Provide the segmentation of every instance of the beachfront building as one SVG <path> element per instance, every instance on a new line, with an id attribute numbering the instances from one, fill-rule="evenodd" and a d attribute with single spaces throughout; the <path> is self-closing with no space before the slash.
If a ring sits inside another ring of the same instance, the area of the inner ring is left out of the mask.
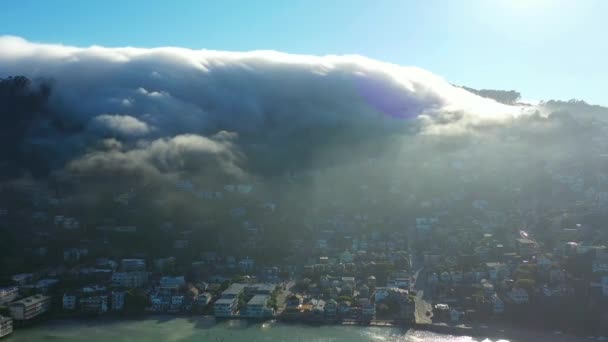
<path id="1" fill-rule="evenodd" d="M 29 320 L 49 311 L 51 302 L 51 297 L 42 295 L 35 295 L 9 304 L 9 309 L 14 320 Z"/>
<path id="2" fill-rule="evenodd" d="M 272 309 L 268 308 L 267 306 L 270 296 L 266 295 L 255 295 L 247 302 L 246 311 L 247 316 L 256 317 L 266 317 L 272 315 Z"/>
<path id="3" fill-rule="evenodd" d="M 236 314 L 238 304 L 238 300 L 237 296 L 232 298 L 221 298 L 217 300 L 214 304 L 214 315 L 217 317 L 230 317 Z"/>
<path id="4" fill-rule="evenodd" d="M 3 317 L 5 316 L 0 315 L 0 338 L 1 338 L 10 334 L 13 332 L 13 322 L 12 318 L 8 317 Z"/>

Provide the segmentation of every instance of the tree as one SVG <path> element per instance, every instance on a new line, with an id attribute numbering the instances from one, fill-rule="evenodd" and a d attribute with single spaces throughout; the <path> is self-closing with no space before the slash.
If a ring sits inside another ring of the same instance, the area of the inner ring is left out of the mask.
<path id="1" fill-rule="evenodd" d="M 340 296 L 337 298 L 337 302 L 348 302 L 352 303 L 354 302 L 352 297 L 348 296 Z"/>
<path id="2" fill-rule="evenodd" d="M 136 313 L 142 313 L 146 307 L 148 303 L 148 299 L 146 295 L 143 291 L 136 289 L 127 292 L 125 298 L 125 312 L 133 314 Z"/>
<path id="3" fill-rule="evenodd" d="M 515 287 L 519 287 L 527 290 L 531 290 L 535 287 L 536 283 L 536 281 L 532 279 L 522 278 L 516 281 L 514 285 Z"/>

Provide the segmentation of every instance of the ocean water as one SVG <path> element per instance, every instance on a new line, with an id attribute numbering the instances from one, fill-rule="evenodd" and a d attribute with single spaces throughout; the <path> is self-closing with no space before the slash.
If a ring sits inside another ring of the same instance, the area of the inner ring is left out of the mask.
<path id="1" fill-rule="evenodd" d="M 272 321 L 261 323 L 248 322 L 244 320 L 232 320 L 217 322 L 212 318 L 208 317 L 178 318 L 174 317 L 159 317 L 154 319 L 132 320 L 123 321 L 103 319 L 82 321 L 68 320 L 46 322 L 34 327 L 18 330 L 1 342 L 35 342 L 39 341 L 94 342 L 135 342 L 139 341 L 186 342 L 190 341 L 221 342 L 287 341 L 292 342 L 306 341 L 319 342 L 350 341 L 404 341 L 408 342 L 429 341 L 463 342 L 480 341 L 490 342 L 505 341 L 511 342 L 530 341 L 581 341 L 589 339 L 572 337 L 557 333 L 539 333 L 518 331 L 514 332 L 499 332 L 493 337 L 474 338 L 469 336 L 461 336 L 443 335 L 424 331 L 379 327 L 337 326 L 315 326 L 284 324 Z"/>

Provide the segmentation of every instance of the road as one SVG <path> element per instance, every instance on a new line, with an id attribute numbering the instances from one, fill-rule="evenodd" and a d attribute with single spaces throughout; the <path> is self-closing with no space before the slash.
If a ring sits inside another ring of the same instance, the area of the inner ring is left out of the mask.
<path id="1" fill-rule="evenodd" d="M 432 306 L 428 301 L 424 299 L 424 292 L 426 285 L 426 275 L 423 268 L 420 268 L 415 275 L 415 282 L 413 287 L 416 292 L 415 301 L 415 319 L 417 324 L 432 324 Z M 431 313 L 428 317 L 426 312 L 430 312 Z"/>

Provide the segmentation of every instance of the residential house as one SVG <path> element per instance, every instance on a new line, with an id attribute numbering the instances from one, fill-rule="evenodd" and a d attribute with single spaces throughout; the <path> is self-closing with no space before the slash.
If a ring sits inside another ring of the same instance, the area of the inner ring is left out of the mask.
<path id="1" fill-rule="evenodd" d="M 249 272 L 253 270 L 254 268 L 255 263 L 254 260 L 248 257 L 244 259 L 239 261 L 239 268 L 245 272 Z"/>
<path id="2" fill-rule="evenodd" d="M 374 303 L 368 303 L 364 305 L 362 305 L 362 316 L 364 319 L 368 319 L 370 320 L 375 318 L 376 311 L 376 307 Z"/>
<path id="3" fill-rule="evenodd" d="M 384 300 L 389 297 L 389 289 L 385 287 L 377 287 L 374 295 L 375 297 L 375 302 L 379 302 Z"/>
<path id="4" fill-rule="evenodd" d="M 516 244 L 518 253 L 522 256 L 527 257 L 537 254 L 539 250 L 539 247 L 536 241 L 526 238 L 521 237 L 523 238 L 520 238 L 516 239 Z"/>
<path id="5" fill-rule="evenodd" d="M 344 316 L 349 314 L 351 309 L 351 303 L 348 301 L 342 301 L 338 303 L 338 311 L 341 315 L 345 315 Z"/>
<path id="6" fill-rule="evenodd" d="M 0 305 L 14 301 L 19 295 L 19 291 L 18 287 L 14 286 L 10 287 L 6 287 L 0 288 Z"/>
<path id="7" fill-rule="evenodd" d="M 486 269 L 488 273 L 489 279 L 492 281 L 496 281 L 504 278 L 509 276 L 510 273 L 508 268 L 506 264 L 502 263 L 494 262 L 490 262 L 486 263 Z"/>
<path id="8" fill-rule="evenodd" d="M 551 268 L 549 272 L 549 281 L 552 283 L 557 283 L 565 281 L 565 271 L 561 269 L 557 268 Z"/>
<path id="9" fill-rule="evenodd" d="M 237 185 L 237 191 L 242 194 L 246 194 L 250 193 L 253 189 L 253 187 L 252 185 L 244 184 L 241 184 Z"/>
<path id="10" fill-rule="evenodd" d="M 602 292 L 603 296 L 608 296 L 608 276 L 604 276 L 600 278 L 600 283 L 602 287 Z"/>
<path id="11" fill-rule="evenodd" d="M 126 293 L 125 291 L 112 291 L 111 294 L 111 309 L 114 311 L 120 311 L 124 309 Z"/>
<path id="12" fill-rule="evenodd" d="M 169 310 L 175 312 L 180 311 L 182 308 L 184 304 L 185 300 L 185 296 L 181 295 L 174 295 L 172 296 L 171 297 L 171 302 Z"/>
<path id="13" fill-rule="evenodd" d="M 108 311 L 108 296 L 104 294 L 94 294 L 96 295 L 91 295 L 80 298 L 79 303 L 79 308 L 82 313 L 91 314 L 99 314 L 104 313 Z"/>
<path id="14" fill-rule="evenodd" d="M 42 279 L 37 282 L 38 283 L 27 285 L 25 285 L 21 287 L 22 289 L 26 288 L 29 289 L 33 289 L 44 294 L 48 293 L 51 288 L 58 284 L 59 280 L 57 279 Z"/>
<path id="15" fill-rule="evenodd" d="M 212 296 L 210 293 L 206 292 L 199 294 L 194 300 L 197 306 L 203 307 L 207 306 L 210 302 L 212 298 Z"/>
<path id="16" fill-rule="evenodd" d="M 463 317 L 463 313 L 453 308 L 450 311 L 450 318 L 452 322 L 458 322 L 461 318 L 462 315 Z"/>
<path id="17" fill-rule="evenodd" d="M 174 266 L 175 264 L 176 258 L 174 257 L 168 257 L 166 258 L 160 258 L 155 260 L 154 264 L 157 271 L 161 272 L 165 270 Z"/>
<path id="18" fill-rule="evenodd" d="M 155 292 L 157 293 L 150 294 L 150 301 L 152 308 L 153 311 L 160 312 L 169 310 L 169 309 L 171 305 L 171 296 L 165 293 Z"/>
<path id="19" fill-rule="evenodd" d="M 20 274 L 17 274 L 12 276 L 11 279 L 15 284 L 20 286 L 24 285 L 33 280 L 34 276 L 32 273 L 24 273 Z"/>
<path id="20" fill-rule="evenodd" d="M 370 290 L 368 286 L 364 284 L 364 285 L 360 287 L 359 292 L 359 296 L 363 298 L 368 298 L 370 293 Z"/>
<path id="21" fill-rule="evenodd" d="M 486 282 L 482 284 L 484 295 L 487 298 L 491 298 L 495 293 L 494 285 L 488 282 Z"/>
<path id="22" fill-rule="evenodd" d="M 546 270 L 550 268 L 553 264 L 553 261 L 546 256 L 544 255 L 539 255 L 536 259 L 536 263 L 539 268 L 542 269 Z"/>
<path id="23" fill-rule="evenodd" d="M 504 312 L 504 302 L 497 296 L 499 295 L 494 294 L 491 299 L 492 305 L 492 309 L 494 314 L 500 314 Z"/>
<path id="24" fill-rule="evenodd" d="M 70 293 L 65 293 L 63 296 L 62 301 L 62 305 L 63 309 L 68 310 L 76 310 L 77 298 L 76 294 Z"/>
<path id="25" fill-rule="evenodd" d="M 608 260 L 598 259 L 599 260 L 594 260 L 592 263 L 592 269 L 593 273 L 608 273 Z"/>
<path id="26" fill-rule="evenodd" d="M 10 303 L 9 308 L 12 317 L 16 320 L 29 320 L 40 315 L 45 313 L 49 311 L 51 302 L 51 297 L 43 295 L 37 295 L 29 297 Z"/>
<path id="27" fill-rule="evenodd" d="M 298 295 L 294 294 L 292 294 L 292 295 L 286 298 L 286 306 L 291 307 L 297 307 L 302 304 L 302 297 Z"/>
<path id="28" fill-rule="evenodd" d="M 372 275 L 370 275 L 367 279 L 367 285 L 372 288 L 375 288 L 376 286 L 376 277 Z"/>
<path id="29" fill-rule="evenodd" d="M 311 301 L 312 307 L 312 313 L 318 315 L 324 315 L 325 311 L 325 302 L 324 300 L 320 300 L 314 299 Z"/>
<path id="30" fill-rule="evenodd" d="M 112 285 L 116 287 L 131 288 L 137 288 L 141 287 L 147 283 L 148 279 L 148 273 L 144 271 L 133 271 L 129 272 L 114 272 L 112 275 Z"/>
<path id="31" fill-rule="evenodd" d="M 528 303 L 529 299 L 529 297 L 528 293 L 525 289 L 517 287 L 513 287 L 509 293 L 508 291 L 508 296 L 513 302 L 517 304 L 521 304 Z"/>
<path id="32" fill-rule="evenodd" d="M 144 271 L 146 268 L 146 263 L 144 259 L 122 259 L 121 262 L 121 266 L 122 270 L 126 272 L 133 271 Z"/>
<path id="33" fill-rule="evenodd" d="M 355 278 L 353 277 L 342 277 L 341 280 L 341 284 L 344 288 L 344 286 L 348 286 L 352 289 L 355 289 Z"/>
<path id="34" fill-rule="evenodd" d="M 342 253 L 341 253 L 339 258 L 341 263 L 349 263 L 353 262 L 354 258 L 352 253 L 350 251 L 346 250 Z"/>
<path id="35" fill-rule="evenodd" d="M 409 289 L 409 288 L 411 284 L 411 277 L 404 271 L 400 272 L 396 272 L 387 278 L 387 287 L 405 289 Z"/>
<path id="36" fill-rule="evenodd" d="M 463 272 L 461 271 L 455 271 L 451 273 L 452 281 L 455 283 L 461 283 L 463 280 Z"/>
<path id="37" fill-rule="evenodd" d="M 326 301 L 324 309 L 325 311 L 325 315 L 329 317 L 333 317 L 336 316 L 338 305 L 338 303 L 333 299 L 329 299 L 331 300 Z"/>
<path id="38" fill-rule="evenodd" d="M 175 277 L 165 276 L 160 279 L 160 289 L 163 290 L 176 291 L 181 287 L 185 285 L 185 280 L 184 276 L 177 276 Z"/>

